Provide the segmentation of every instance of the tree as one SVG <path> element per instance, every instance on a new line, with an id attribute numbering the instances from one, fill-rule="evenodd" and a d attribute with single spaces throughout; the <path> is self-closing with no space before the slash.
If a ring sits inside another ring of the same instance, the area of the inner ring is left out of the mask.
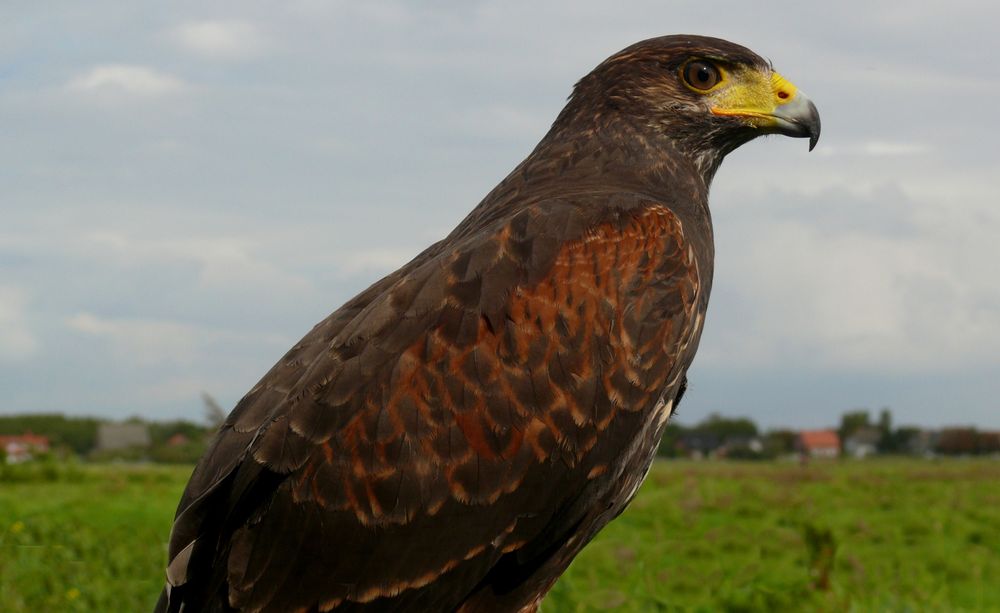
<path id="1" fill-rule="evenodd" d="M 721 441 L 732 438 L 744 438 L 755 437 L 758 433 L 758 429 L 754 421 L 748 418 L 731 418 L 722 416 L 716 413 L 712 413 L 705 419 L 697 424 L 694 428 L 694 430 L 702 433 L 713 434 Z"/>
<path id="2" fill-rule="evenodd" d="M 901 453 L 914 453 L 914 446 L 918 439 L 923 434 L 923 429 L 913 426 L 901 426 L 893 434 L 895 451 Z"/>
<path id="3" fill-rule="evenodd" d="M 225 421 L 227 414 L 213 397 L 206 392 L 202 392 L 202 398 L 204 405 L 204 412 L 205 418 L 212 430 L 218 430 Z"/>
<path id="4" fill-rule="evenodd" d="M 957 428 L 947 428 L 942 430 L 935 449 L 940 453 L 948 455 L 968 455 L 975 454 L 979 448 L 979 432 L 974 428 L 969 427 L 963 428 L 955 427 Z"/>
<path id="5" fill-rule="evenodd" d="M 841 441 L 843 441 L 848 437 L 859 429 L 871 427 L 870 415 L 868 409 L 857 409 L 842 414 L 840 426 L 838 432 Z"/>
<path id="6" fill-rule="evenodd" d="M 681 455 L 681 451 L 679 444 L 688 429 L 682 425 L 675 422 L 671 421 L 666 426 L 657 451 L 657 455 L 663 457 L 677 457 Z"/>
<path id="7" fill-rule="evenodd" d="M 151 443 L 155 446 L 167 443 L 170 438 L 178 434 L 183 435 L 184 438 L 193 441 L 199 441 L 207 437 L 208 431 L 206 427 L 198 423 L 180 419 L 163 422 L 150 422 L 146 424 L 148 428 Z"/>
<path id="8" fill-rule="evenodd" d="M 769 430 L 764 436 L 764 453 L 770 457 L 777 457 L 787 455 L 795 452 L 798 435 L 796 431 L 784 429 Z"/>
<path id="9" fill-rule="evenodd" d="M 979 437 L 978 452 L 985 454 L 993 454 L 1000 453 L 1000 433 L 996 432 L 980 432 Z"/>
<path id="10" fill-rule="evenodd" d="M 880 412 L 878 426 L 880 435 L 879 441 L 877 446 L 880 453 L 890 453 L 895 451 L 897 446 L 897 442 L 892 429 L 892 419 L 891 410 L 887 407 L 883 407 Z"/>
<path id="11" fill-rule="evenodd" d="M 90 417 L 70 417 L 60 414 L 19 414 L 0 417 L 0 434 L 20 435 L 29 432 L 49 437 L 51 447 L 67 447 L 77 454 L 83 455 L 91 451 L 96 444 L 97 432 L 99 419 Z"/>

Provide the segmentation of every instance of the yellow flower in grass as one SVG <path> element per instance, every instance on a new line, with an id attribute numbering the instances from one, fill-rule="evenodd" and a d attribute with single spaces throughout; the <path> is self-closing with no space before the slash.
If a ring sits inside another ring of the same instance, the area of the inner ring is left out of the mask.
<path id="1" fill-rule="evenodd" d="M 21 533 L 24 529 L 25 525 L 22 521 L 18 520 L 12 524 L 10 529 L 13 534 L 17 534 Z"/>
<path id="2" fill-rule="evenodd" d="M 66 593 L 66 598 L 71 601 L 77 599 L 80 595 L 80 591 L 76 588 L 70 588 Z"/>

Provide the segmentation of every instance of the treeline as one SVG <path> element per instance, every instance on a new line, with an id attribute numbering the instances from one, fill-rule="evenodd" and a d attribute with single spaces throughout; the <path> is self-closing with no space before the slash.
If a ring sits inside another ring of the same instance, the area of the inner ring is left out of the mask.
<path id="1" fill-rule="evenodd" d="M 96 447 L 98 427 L 102 420 L 94 417 L 70 417 L 57 413 L 27 414 L 0 416 L 0 435 L 21 435 L 30 432 L 48 437 L 50 444 L 53 448 L 62 448 L 78 455 L 85 455 Z"/>
<path id="2" fill-rule="evenodd" d="M 838 427 L 829 429 L 837 433 L 841 454 L 851 456 L 882 455 L 951 456 L 1000 454 L 1000 432 L 980 430 L 974 427 L 950 427 L 931 429 L 910 426 L 894 427 L 891 410 L 883 407 L 876 420 L 866 408 L 842 413 Z M 770 459 L 803 452 L 799 444 L 799 432 L 789 429 L 774 429 L 762 431 L 753 420 L 745 417 L 735 418 L 712 414 L 691 427 L 674 422 L 668 423 L 658 451 L 661 457 L 720 457 L 740 459 Z"/>
<path id="3" fill-rule="evenodd" d="M 872 419 L 870 411 L 863 409 L 847 412 L 842 415 L 838 432 L 842 442 L 849 442 L 854 437 L 866 437 L 873 442 L 878 453 L 886 454 L 937 455 L 986 455 L 1000 453 L 1000 432 L 982 430 L 969 426 L 955 426 L 936 429 L 928 429 L 912 426 L 893 427 L 892 412 L 887 408 L 882 408 L 877 420 Z"/>
<path id="4" fill-rule="evenodd" d="M 996 454 L 1000 453 L 1000 433 L 979 431 L 975 428 L 948 428 L 940 431 L 936 445 L 936 449 L 940 453 L 948 455 L 971 455 Z"/>
<path id="5" fill-rule="evenodd" d="M 745 417 L 727 417 L 714 413 L 692 426 L 686 426 L 672 421 L 667 425 L 658 450 L 658 456 L 672 458 L 698 456 L 702 457 L 715 456 L 736 459 L 770 459 L 794 453 L 797 435 L 795 431 L 788 429 L 773 429 L 762 433 L 754 421 Z"/>
<path id="6" fill-rule="evenodd" d="M 149 437 L 149 444 L 141 447 L 100 450 L 98 444 L 98 434 L 101 424 L 112 423 L 108 420 L 89 416 L 69 416 L 57 413 L 43 414 L 23 414 L 0 416 L 0 435 L 19 435 L 31 433 L 47 437 L 52 454 L 59 456 L 73 455 L 81 458 L 104 461 L 113 460 L 146 460 L 175 463 L 190 463 L 196 461 L 204 451 L 208 439 L 216 430 L 216 424 L 208 425 L 187 420 L 153 421 L 133 416 L 120 423 L 137 425 L 145 429 Z M 180 441 L 174 438 L 181 434 Z"/>
<path id="7" fill-rule="evenodd" d="M 61 456 L 71 455 L 90 460 L 145 460 L 174 463 L 193 463 L 203 454 L 208 441 L 224 418 L 224 412 L 210 396 L 205 395 L 205 424 L 187 420 L 154 421 L 133 417 L 119 423 L 138 425 L 148 433 L 148 445 L 109 449 L 99 449 L 98 433 L 102 424 L 113 422 L 92 416 L 75 417 L 56 413 L 0 416 L 0 435 L 18 435 L 33 433 L 47 437 L 53 454 Z M 858 445 L 869 445 L 874 454 L 936 455 L 961 455 L 1000 454 L 1000 432 L 981 431 L 973 427 L 955 427 L 931 430 L 914 427 L 894 427 L 889 409 L 882 409 L 876 421 L 868 410 L 856 410 L 843 413 L 836 431 L 844 454 L 853 456 Z M 762 431 L 752 419 L 712 414 L 693 426 L 669 422 L 657 452 L 661 457 L 721 457 L 737 459 L 770 459 L 798 453 L 799 432 L 782 428 Z"/>

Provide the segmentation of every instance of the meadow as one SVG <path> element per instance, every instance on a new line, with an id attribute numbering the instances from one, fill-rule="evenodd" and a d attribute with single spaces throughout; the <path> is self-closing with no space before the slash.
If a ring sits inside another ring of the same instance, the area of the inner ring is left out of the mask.
<path id="1" fill-rule="evenodd" d="M 544 613 L 607 611 L 1000 611 L 1000 460 L 873 460 L 817 462 L 803 467 L 792 463 L 658 462 L 631 507 L 584 550 L 542 605 Z M 191 468 L 150 465 L 46 465 L 4 466 L 0 472 L 0 611 L 11 613 L 46 611 L 150 611 L 162 584 L 166 539 L 175 505 Z"/>

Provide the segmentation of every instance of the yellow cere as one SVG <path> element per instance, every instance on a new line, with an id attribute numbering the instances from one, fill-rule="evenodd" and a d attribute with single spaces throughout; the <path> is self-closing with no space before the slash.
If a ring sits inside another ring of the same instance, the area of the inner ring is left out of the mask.
<path id="1" fill-rule="evenodd" d="M 776 101 L 778 105 L 786 104 L 792 100 L 795 96 L 797 91 L 797 87 L 776 72 L 771 72 L 771 82 Z"/>
<path id="2" fill-rule="evenodd" d="M 742 69 L 731 76 L 731 85 L 717 93 L 713 98 L 712 112 L 717 115 L 736 116 L 750 118 L 751 122 L 758 125 L 771 123 L 775 120 L 771 115 L 777 107 L 790 102 L 795 98 L 797 88 L 778 73 L 774 72 L 766 73 L 751 69 Z"/>

